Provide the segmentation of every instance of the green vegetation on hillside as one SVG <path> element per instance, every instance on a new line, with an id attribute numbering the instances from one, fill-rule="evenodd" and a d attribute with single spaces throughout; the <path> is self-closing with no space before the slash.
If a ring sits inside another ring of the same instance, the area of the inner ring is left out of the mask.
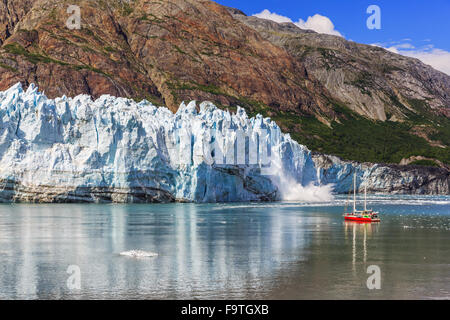
<path id="1" fill-rule="evenodd" d="M 314 116 L 302 116 L 286 114 L 279 114 L 272 118 L 283 128 L 288 131 L 295 140 L 314 151 L 336 155 L 344 159 L 361 161 L 385 163 L 398 163 L 404 158 L 415 156 L 423 156 L 436 159 L 448 164 L 450 163 L 450 152 L 447 148 L 433 147 L 424 139 L 409 132 L 417 122 L 406 122 L 402 123 L 387 121 L 373 121 L 358 115 L 343 106 L 335 105 L 335 110 L 347 119 L 339 122 L 332 122 L 331 128 L 317 120 Z M 432 137 L 446 145 L 450 145 L 450 119 L 440 118 L 438 124 L 432 127 L 437 131 Z"/>
<path id="2" fill-rule="evenodd" d="M 56 60 L 44 55 L 39 53 L 33 53 L 28 51 L 18 43 L 13 43 L 3 46 L 3 49 L 7 52 L 15 55 L 19 55 L 23 56 L 30 62 L 34 64 L 41 63 L 54 63 L 62 65 L 66 65 L 68 64 L 58 60 Z"/>
<path id="3" fill-rule="evenodd" d="M 418 161 L 411 162 L 410 165 L 414 165 L 427 166 L 432 166 L 439 167 L 439 166 L 435 161 L 431 160 L 416 160 Z"/>
<path id="4" fill-rule="evenodd" d="M 339 122 L 333 121 L 330 127 L 321 122 L 314 115 L 300 115 L 279 111 L 260 102 L 251 100 L 241 96 L 234 96 L 227 93 L 222 89 L 213 85 L 201 85 L 197 83 L 168 83 L 174 97 L 178 99 L 176 92 L 180 90 L 198 90 L 218 96 L 224 96 L 236 99 L 236 104 L 245 108 L 250 116 L 255 116 L 258 112 L 264 116 L 270 116 L 285 132 L 290 133 L 293 138 L 300 143 L 307 146 L 310 150 L 338 156 L 346 160 L 354 160 L 362 162 L 393 163 L 398 163 L 404 158 L 408 158 L 412 156 L 423 156 L 428 158 L 437 159 L 450 165 L 450 151 L 446 148 L 431 146 L 429 142 L 411 132 L 414 127 L 420 125 L 430 127 L 434 133 L 429 136 L 432 140 L 441 142 L 444 146 L 450 146 L 450 120 L 444 117 L 431 114 L 426 102 L 418 100 L 409 102 L 415 109 L 416 113 L 409 110 L 395 98 L 392 99 L 403 109 L 409 120 L 404 122 L 382 121 L 374 121 L 359 115 L 348 108 L 334 101 L 333 108 L 338 115 Z M 212 101 L 220 108 L 235 111 L 233 107 L 222 106 L 218 101 Z M 417 163 L 423 165 L 437 165 L 434 161 Z"/>

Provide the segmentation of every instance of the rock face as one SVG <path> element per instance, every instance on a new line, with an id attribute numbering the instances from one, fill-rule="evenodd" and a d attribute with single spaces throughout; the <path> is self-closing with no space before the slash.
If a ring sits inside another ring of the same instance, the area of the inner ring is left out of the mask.
<path id="1" fill-rule="evenodd" d="M 1 44 L 14 33 L 15 26 L 28 12 L 32 8 L 34 0 L 12 0 L 14 1 L 7 0 L 3 0 L 0 4 L 0 44 Z"/>
<path id="2" fill-rule="evenodd" d="M 357 175 L 357 192 L 364 192 L 364 188 L 367 187 L 367 191 L 371 193 L 410 194 L 446 195 L 450 194 L 450 171 L 445 168 L 440 168 L 416 166 L 386 165 L 345 161 L 333 156 L 314 154 L 313 159 L 315 164 L 319 169 L 318 177 L 323 184 L 334 184 L 334 191 L 338 193 L 345 193 L 353 189 L 353 178 L 355 171 Z"/>
<path id="3" fill-rule="evenodd" d="M 306 70 L 326 88 L 333 99 L 342 102 L 356 112 L 369 118 L 383 121 L 389 118 L 395 121 L 407 119 L 409 111 L 417 109 L 413 101 L 426 101 L 428 106 L 433 112 L 450 117 L 450 76 L 436 70 L 415 59 L 392 53 L 379 47 L 359 44 L 337 36 L 322 34 L 307 30 L 303 30 L 291 23 L 279 23 L 254 17 L 249 17 L 237 12 L 232 11 L 233 16 L 238 20 L 258 31 L 265 39 L 284 48 L 305 66 Z"/>
<path id="4" fill-rule="evenodd" d="M 33 82 L 51 98 L 88 94 L 95 99 L 105 94 L 137 100 L 146 99 L 156 105 L 165 105 L 174 113 L 182 101 L 211 101 L 221 109 L 241 105 L 253 115 L 259 113 L 272 118 L 298 141 L 315 151 L 339 155 L 348 159 L 398 162 L 405 157 L 420 156 L 449 163 L 448 148 L 450 144 L 450 134 L 447 129 L 450 125 L 450 77 L 416 60 L 396 55 L 380 48 L 356 44 L 340 38 L 302 30 L 291 24 L 279 24 L 245 15 L 239 10 L 227 8 L 209 0 L 177 0 L 153 2 L 142 0 L 12 0 L 3 0 L 0 4 L 0 90 L 5 90 L 20 81 L 25 89 Z M 362 142 L 358 151 L 339 152 L 343 149 L 338 143 L 351 139 L 363 140 L 368 136 L 351 126 L 358 121 L 360 126 L 379 128 L 376 140 Z M 65 25 L 70 15 L 67 11 L 69 4 L 81 7 L 81 29 L 70 29 Z M 381 134 L 384 129 L 377 121 L 397 121 L 402 123 L 395 135 Z M 400 135 L 409 146 L 398 146 L 399 142 L 393 140 Z M 337 131 L 339 125 L 350 129 Z M 388 150 L 380 145 L 394 146 Z M 384 155 L 398 153 L 394 158 Z"/>
<path id="5" fill-rule="evenodd" d="M 302 64 L 292 59 L 286 51 L 261 38 L 257 32 L 234 19 L 225 8 L 211 1 L 185 0 L 163 1 L 159 3 L 144 1 L 72 1 L 71 4 L 81 6 L 82 30 L 70 30 L 65 26 L 68 18 L 66 1 L 35 0 L 27 15 L 19 15 L 4 28 L 2 63 L 7 66 L 0 80 L 0 89 L 5 89 L 19 81 L 27 85 L 33 81 L 51 97 L 64 95 L 72 96 L 83 93 L 98 97 L 103 94 L 140 98 L 144 97 L 166 105 L 174 112 L 181 101 L 194 99 L 203 100 L 208 99 L 225 106 L 236 105 L 239 101 L 251 104 L 261 103 L 291 110 L 310 109 L 329 110 L 320 85 L 313 85 L 314 81 L 308 77 Z"/>
<path id="6" fill-rule="evenodd" d="M 282 132 L 276 123 L 259 115 L 250 119 L 240 107 L 234 115 L 219 109 L 209 102 L 202 103 L 198 113 L 195 101 L 186 106 L 183 102 L 176 114 L 164 107 L 157 108 L 145 100 L 137 104 L 132 100 L 105 95 L 94 101 L 87 95 L 49 99 L 31 84 L 26 91 L 18 84 L 0 94 L 0 202 L 159 202 L 182 201 L 210 202 L 247 201 L 272 201 L 286 198 L 285 190 L 294 189 L 306 193 L 310 187 L 317 191 L 320 185 L 333 183 L 335 192 L 346 192 L 351 184 L 352 171 L 358 171 L 358 186 L 368 185 L 370 191 L 430 194 L 448 194 L 449 172 L 427 169 L 405 171 L 401 168 L 344 162 L 335 157 L 317 156 Z M 321 200 L 312 196 L 307 200 Z"/>
<path id="7" fill-rule="evenodd" d="M 249 17 L 241 12 L 230 9 L 230 13 L 236 19 L 257 31 L 266 40 L 287 50 L 293 58 L 304 65 L 309 76 L 317 80 L 326 90 L 328 99 L 335 104 L 336 118 L 321 117 L 316 114 L 316 118 L 330 127 L 328 135 L 326 126 L 319 130 L 303 125 L 291 130 L 280 121 L 281 126 L 302 142 L 317 151 L 339 155 L 348 159 L 364 161 L 399 163 L 406 158 L 425 158 L 446 168 L 450 162 L 448 149 L 450 145 L 450 132 L 446 128 L 450 128 L 450 76 L 434 69 L 418 60 L 395 54 L 379 47 L 359 44 L 337 36 L 321 34 L 308 30 L 303 30 L 291 23 L 279 23 L 254 17 Z M 348 116 L 345 111 L 340 115 L 343 106 L 350 109 L 355 113 L 373 121 L 364 121 L 352 115 Z M 355 146 L 354 150 L 345 150 L 350 145 Z M 393 133 L 391 128 L 403 128 Z M 383 128 L 377 127 L 381 122 Z M 384 145 L 389 147 L 377 148 Z M 331 144 L 326 143 L 331 140 Z"/>

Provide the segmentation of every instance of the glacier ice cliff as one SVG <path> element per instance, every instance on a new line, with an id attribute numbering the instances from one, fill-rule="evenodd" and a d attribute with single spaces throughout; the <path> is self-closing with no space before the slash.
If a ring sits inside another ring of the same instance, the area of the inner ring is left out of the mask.
<path id="1" fill-rule="evenodd" d="M 341 160 L 338 157 L 314 153 L 312 156 L 315 164 L 319 171 L 318 176 L 320 180 L 323 184 L 333 184 L 333 191 L 337 193 L 345 193 L 352 189 L 353 175 L 355 171 L 357 175 L 357 192 L 363 192 L 366 187 L 367 191 L 373 193 L 438 195 L 450 195 L 450 171 L 446 168 L 429 167 L 419 166 L 407 166 L 392 164 L 384 164 L 362 163 Z"/>
<path id="2" fill-rule="evenodd" d="M 87 95 L 49 99 L 32 84 L 25 90 L 18 84 L 0 94 L 0 202 L 159 202 L 182 201 L 208 202 L 293 200 L 297 195 L 301 200 L 328 200 L 330 191 L 345 192 L 350 188 L 352 171 L 358 172 L 358 189 L 367 184 L 372 192 L 432 193 L 448 193 L 448 172 L 440 172 L 432 183 L 415 176 L 399 174 L 400 170 L 391 167 L 342 161 L 338 158 L 314 154 L 282 132 L 276 123 L 259 115 L 250 119 L 241 107 L 233 114 L 219 109 L 210 102 L 182 104 L 176 114 L 164 107 L 157 107 L 146 101 L 138 103 L 128 99 L 105 95 L 94 101 Z M 398 184 L 402 188 L 390 188 Z"/>

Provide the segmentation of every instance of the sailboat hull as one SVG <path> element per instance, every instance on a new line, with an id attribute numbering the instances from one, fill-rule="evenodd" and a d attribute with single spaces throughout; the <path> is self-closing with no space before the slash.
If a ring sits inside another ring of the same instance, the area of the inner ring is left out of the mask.
<path id="1" fill-rule="evenodd" d="M 378 218 L 362 217 L 351 215 L 348 215 L 344 216 L 344 218 L 346 221 L 352 221 L 366 223 L 373 223 L 380 222 L 380 219 Z"/>

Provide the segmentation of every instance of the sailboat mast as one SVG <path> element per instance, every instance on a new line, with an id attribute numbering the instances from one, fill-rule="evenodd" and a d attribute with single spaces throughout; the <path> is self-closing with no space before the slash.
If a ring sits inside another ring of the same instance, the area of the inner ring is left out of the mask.
<path id="1" fill-rule="evenodd" d="M 356 173 L 355 171 L 354 178 L 354 198 L 353 211 L 355 214 L 356 210 Z"/>
<path id="2" fill-rule="evenodd" d="M 367 186 L 365 186 L 365 192 L 364 211 L 367 211 Z"/>

